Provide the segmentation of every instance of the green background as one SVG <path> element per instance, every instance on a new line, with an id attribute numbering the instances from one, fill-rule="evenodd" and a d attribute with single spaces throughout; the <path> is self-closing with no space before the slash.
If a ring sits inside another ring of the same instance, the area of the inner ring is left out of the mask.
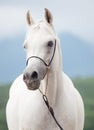
<path id="1" fill-rule="evenodd" d="M 84 130 L 94 130 L 94 77 L 88 78 L 77 78 L 79 77 L 75 78 L 74 77 L 73 82 L 74 84 L 80 93 L 83 99 L 85 107 L 85 125 Z M 5 84 L 7 85 L 0 85 L 0 130 L 9 130 L 7 129 L 6 118 L 5 113 L 6 103 L 8 99 L 8 94 L 10 86 L 10 84 Z"/>

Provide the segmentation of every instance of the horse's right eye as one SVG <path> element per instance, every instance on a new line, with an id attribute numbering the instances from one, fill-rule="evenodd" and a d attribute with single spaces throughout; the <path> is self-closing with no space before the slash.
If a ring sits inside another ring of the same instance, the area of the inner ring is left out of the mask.
<path id="1" fill-rule="evenodd" d="M 26 48 L 25 44 L 24 47 L 23 45 L 24 49 Z"/>
<path id="2" fill-rule="evenodd" d="M 23 46 L 25 50 L 27 47 L 27 43 L 24 43 Z"/>

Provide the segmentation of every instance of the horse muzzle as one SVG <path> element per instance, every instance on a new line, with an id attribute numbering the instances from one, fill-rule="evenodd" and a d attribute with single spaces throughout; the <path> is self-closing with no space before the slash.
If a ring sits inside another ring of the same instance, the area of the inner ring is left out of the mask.
<path id="1" fill-rule="evenodd" d="M 40 81 L 38 75 L 39 74 L 35 71 L 30 74 L 26 72 L 23 74 L 23 79 L 26 85 L 29 90 L 34 90 L 38 89 L 40 85 Z"/>
<path id="2" fill-rule="evenodd" d="M 26 85 L 29 90 L 35 90 L 39 88 L 40 87 L 40 83 L 42 79 L 43 80 L 47 72 L 47 67 L 42 63 L 43 62 L 37 59 L 32 59 L 30 63 L 30 64 L 27 65 L 23 75 L 23 81 L 24 81 Z"/>

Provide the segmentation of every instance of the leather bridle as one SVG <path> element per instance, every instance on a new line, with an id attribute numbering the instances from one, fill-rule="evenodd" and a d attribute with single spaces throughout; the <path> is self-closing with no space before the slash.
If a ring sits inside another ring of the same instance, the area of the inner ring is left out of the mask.
<path id="1" fill-rule="evenodd" d="M 60 130 L 64 130 L 59 123 L 56 118 L 55 115 L 53 108 L 50 106 L 48 99 L 46 95 L 46 90 L 44 94 L 39 88 L 39 90 L 43 97 L 43 99 L 49 111 L 55 122 L 59 128 Z M 27 65 L 28 65 L 28 61 L 33 58 L 36 58 L 42 61 L 43 64 L 48 68 L 51 64 L 53 60 L 55 54 L 56 48 L 56 41 L 55 39 L 55 44 L 53 54 L 51 59 L 49 63 L 47 64 L 41 57 L 35 56 L 31 56 L 27 59 L 26 64 Z M 48 81 L 48 74 L 47 77 L 46 89 L 47 91 Z"/>
<path id="2" fill-rule="evenodd" d="M 50 66 L 54 57 L 56 49 L 56 39 L 55 42 L 53 54 L 51 59 L 49 63 L 47 64 L 41 57 L 35 56 L 31 56 L 27 59 L 26 63 L 26 67 L 27 66 L 30 59 L 35 58 L 36 58 L 42 61 L 45 66 L 48 67 Z"/>

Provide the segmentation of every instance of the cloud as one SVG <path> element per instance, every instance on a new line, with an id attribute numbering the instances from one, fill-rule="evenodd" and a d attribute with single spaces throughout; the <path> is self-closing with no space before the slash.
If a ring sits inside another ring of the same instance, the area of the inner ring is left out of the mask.
<path id="1" fill-rule="evenodd" d="M 18 34 L 24 32 L 25 34 L 26 29 L 25 14 L 27 9 L 31 9 L 31 13 L 35 19 L 36 21 L 37 17 L 39 20 L 42 16 L 43 18 L 43 10 L 46 6 L 48 8 L 52 11 L 54 18 L 54 24 L 55 28 L 58 33 L 63 32 L 69 32 L 77 35 L 84 39 L 94 43 L 94 35 L 93 37 L 94 31 L 94 16 L 93 18 L 94 7 L 93 9 L 94 2 L 93 0 L 87 1 L 89 0 L 81 0 L 77 1 L 73 0 L 68 0 L 52 1 L 46 0 L 48 1 L 42 0 L 38 0 L 40 1 L 34 0 L 36 1 L 30 0 L 28 2 L 28 3 L 24 1 L 25 2 L 20 1 L 22 2 L 17 1 L 18 4 L 14 5 L 13 3 L 9 5 L 4 5 L 0 7 L 0 15 L 1 19 L 0 24 L 0 38 L 6 37 Z"/>
<path id="2" fill-rule="evenodd" d="M 94 12 L 93 14 L 94 10 L 94 2 L 93 0 L 87 1 L 89 0 L 81 0 L 77 1 L 73 0 L 69 1 L 70 0 L 66 0 L 63 7 L 64 7 L 63 9 L 63 13 L 64 23 L 63 21 L 64 28 L 62 29 L 67 30 L 75 34 L 76 34 L 81 37 L 93 43 L 94 43 L 94 35 L 93 37 L 94 31 L 94 16 L 93 18 Z"/>
<path id="3" fill-rule="evenodd" d="M 0 9 L 0 38 L 3 39 L 1 38 L 12 36 L 18 33 L 18 34 L 25 30 L 25 12 L 24 8 L 20 7 L 16 6 L 18 7 L 14 6 L 1 6 Z"/>

